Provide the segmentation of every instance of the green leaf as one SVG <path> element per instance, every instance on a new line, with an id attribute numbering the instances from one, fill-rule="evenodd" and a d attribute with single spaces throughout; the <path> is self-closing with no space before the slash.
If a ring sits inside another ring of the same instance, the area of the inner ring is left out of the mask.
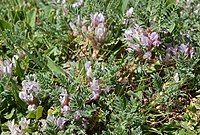
<path id="1" fill-rule="evenodd" d="M 26 116 L 26 118 L 30 118 L 29 119 L 31 118 L 34 119 L 36 116 L 34 112 L 29 112 Z"/>
<path id="2" fill-rule="evenodd" d="M 167 0 L 165 4 L 166 9 L 167 8 L 170 7 L 176 3 L 176 0 Z"/>
<path id="3" fill-rule="evenodd" d="M 15 108 L 13 108 L 9 114 L 7 112 L 4 116 L 4 118 L 9 119 L 11 119 L 14 114 L 15 110 Z"/>
<path id="4" fill-rule="evenodd" d="M 53 10 L 52 5 L 47 5 L 49 6 L 45 6 L 44 9 L 44 14 L 45 18 L 47 18 L 51 15 L 50 14 Z"/>
<path id="5" fill-rule="evenodd" d="M 176 25 L 177 24 L 173 23 L 168 27 L 168 30 L 171 34 L 174 29 Z"/>
<path id="6" fill-rule="evenodd" d="M 29 25 L 29 26 L 33 28 L 34 26 L 35 28 L 36 16 L 36 9 L 34 9 L 30 11 L 27 13 L 27 22 Z"/>
<path id="7" fill-rule="evenodd" d="M 20 99 L 18 93 L 19 95 L 18 90 L 19 90 L 15 81 L 14 80 L 10 80 L 12 86 L 11 89 L 10 89 L 15 99 L 16 104 L 19 108 L 20 106 L 21 112 L 23 109 L 23 111 L 27 109 L 27 107 L 25 103 Z"/>
<path id="8" fill-rule="evenodd" d="M 38 57 L 35 57 L 35 56 L 31 54 L 27 51 L 21 47 L 23 50 L 23 51 L 27 52 L 26 53 L 29 57 L 31 59 L 42 68 L 46 67 L 45 66 L 45 64 L 41 61 L 40 61 Z"/>
<path id="9" fill-rule="evenodd" d="M 125 13 L 126 12 L 129 1 L 130 0 L 123 0 L 122 8 L 122 12 Z"/>
<path id="10" fill-rule="evenodd" d="M 139 92 L 135 92 L 134 95 L 141 101 L 142 101 L 142 97 L 143 95 L 142 91 L 137 91 Z"/>
<path id="11" fill-rule="evenodd" d="M 36 110 L 36 119 L 38 119 L 42 117 L 42 113 L 44 108 L 42 106 L 38 106 Z"/>
<path id="12" fill-rule="evenodd" d="M 12 28 L 11 24 L 10 24 L 4 20 L 0 20 L 0 28 L 4 31 L 6 29 L 7 29 L 11 30 Z"/>
<path id="13" fill-rule="evenodd" d="M 33 133 L 31 129 L 23 129 L 23 132 L 26 132 L 32 134 Z"/>
<path id="14" fill-rule="evenodd" d="M 65 72 L 55 63 L 53 61 L 50 57 L 46 56 L 48 57 L 46 57 L 48 61 L 47 64 L 48 68 L 54 72 L 64 75 L 65 75 Z"/>
<path id="15" fill-rule="evenodd" d="M 18 61 L 17 60 L 16 67 L 16 73 L 19 77 L 23 77 L 23 72 L 20 66 L 20 62 Z"/>
<path id="16" fill-rule="evenodd" d="M 24 2 L 24 0 L 17 0 L 17 2 L 20 6 L 21 8 L 23 6 Z"/>

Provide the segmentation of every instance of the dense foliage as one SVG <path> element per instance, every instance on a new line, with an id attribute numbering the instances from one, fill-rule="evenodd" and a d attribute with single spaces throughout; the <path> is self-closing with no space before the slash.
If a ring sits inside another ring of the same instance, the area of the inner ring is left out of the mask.
<path id="1" fill-rule="evenodd" d="M 124 134 L 145 135 L 156 134 L 190 135 L 200 134 L 200 15 L 200 0 L 78 0 L 0 0 L 0 128 L 0 134 L 25 135 L 31 134 L 35 135 L 44 134 L 52 135 L 63 134 L 106 134 L 113 135 Z"/>

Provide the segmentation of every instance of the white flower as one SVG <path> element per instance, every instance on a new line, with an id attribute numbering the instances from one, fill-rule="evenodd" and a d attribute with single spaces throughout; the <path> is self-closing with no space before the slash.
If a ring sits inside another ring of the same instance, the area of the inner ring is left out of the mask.
<path id="1" fill-rule="evenodd" d="M 179 74 L 177 73 L 175 73 L 174 78 L 175 82 L 178 82 L 179 80 Z"/>
<path id="2" fill-rule="evenodd" d="M 60 95 L 60 101 L 62 106 L 66 106 L 65 105 L 69 106 L 69 102 L 70 102 L 69 96 L 66 91 L 67 90 L 63 89 L 61 94 Z"/>
<path id="3" fill-rule="evenodd" d="M 19 96 L 21 100 L 25 102 L 25 103 L 30 106 L 28 106 L 28 110 L 34 110 L 36 108 L 38 101 L 36 97 L 35 98 L 35 94 L 38 94 L 40 91 L 40 87 L 38 82 L 36 82 L 37 77 L 36 76 L 34 73 L 33 75 L 27 76 L 26 75 L 26 80 L 23 80 L 22 83 L 22 90 L 23 91 L 19 92 Z M 32 80 L 34 81 L 31 81 Z"/>
<path id="4" fill-rule="evenodd" d="M 88 60 L 85 64 L 86 74 L 88 77 L 92 78 L 93 75 L 92 70 L 91 62 L 89 61 Z"/>
<path id="5" fill-rule="evenodd" d="M 187 54 L 188 50 L 189 50 L 188 45 L 182 44 L 181 44 L 179 48 L 179 51 L 183 53 Z"/>
<path id="6" fill-rule="evenodd" d="M 20 130 L 18 125 L 14 124 L 14 118 L 12 121 L 8 121 L 7 124 L 8 127 L 11 133 L 11 135 L 16 135 L 23 134 L 21 132 L 23 131 Z"/>
<path id="7" fill-rule="evenodd" d="M 103 23 L 102 23 L 98 24 L 98 25 L 95 30 L 95 34 L 99 42 L 103 42 L 105 39 L 107 32 L 107 30 Z"/>
<path id="8" fill-rule="evenodd" d="M 92 64 L 91 61 L 87 61 L 85 64 L 85 69 L 88 70 L 89 68 L 89 66 L 90 68 Z"/>
<path id="9" fill-rule="evenodd" d="M 32 105 L 28 105 L 28 111 L 34 111 L 36 109 L 36 105 L 34 104 L 30 104 Z"/>
<path id="10" fill-rule="evenodd" d="M 140 33 L 137 29 L 131 28 L 127 30 L 126 29 L 124 36 L 125 34 L 125 40 L 130 41 L 134 40 L 135 39 L 139 41 L 140 41 L 141 34 Z"/>
<path id="11" fill-rule="evenodd" d="M 3 61 L 5 62 L 0 61 L 0 75 L 4 76 L 8 74 L 11 76 L 12 74 L 12 63 L 10 63 L 6 60 Z"/>
<path id="12" fill-rule="evenodd" d="M 20 119 L 22 120 L 19 122 L 19 123 L 21 127 L 22 131 L 24 129 L 28 129 L 28 125 L 30 124 L 30 119 L 28 120 L 24 117 Z"/>
<path id="13" fill-rule="evenodd" d="M 83 5 L 84 1 L 85 0 L 79 0 L 79 1 L 73 4 L 72 7 L 77 8 L 78 8 Z"/>
<path id="14" fill-rule="evenodd" d="M 29 95 L 27 92 L 23 91 L 21 92 L 19 92 L 19 96 L 21 100 L 28 104 L 33 102 L 34 98 L 32 94 L 30 93 Z"/>
<path id="15" fill-rule="evenodd" d="M 48 124 L 47 125 L 47 120 L 46 119 L 42 119 L 38 121 L 41 123 L 40 130 L 43 131 L 47 128 Z M 48 116 L 47 115 L 47 117 L 48 117 Z"/>
<path id="16" fill-rule="evenodd" d="M 77 29 L 76 25 L 74 25 L 71 21 L 69 24 L 73 32 L 74 37 L 75 36 L 79 35 L 78 29 Z"/>
<path id="17" fill-rule="evenodd" d="M 100 85 L 100 80 L 93 79 L 91 83 L 90 81 L 90 84 L 92 91 L 96 93 L 100 93 L 101 90 Z"/>
<path id="18" fill-rule="evenodd" d="M 6 60 L 4 60 L 4 64 L 6 69 L 6 73 L 12 75 L 12 63 L 10 63 Z"/>
<path id="19" fill-rule="evenodd" d="M 93 93 L 90 97 L 91 100 L 97 100 L 99 98 L 100 94 L 98 93 L 93 92 Z"/>
<path id="20" fill-rule="evenodd" d="M 15 68 L 16 66 L 16 62 L 19 58 L 19 56 L 18 55 L 14 55 L 12 58 L 12 63 Z"/>
<path id="21" fill-rule="evenodd" d="M 34 81 L 30 81 L 24 80 L 22 82 L 22 90 L 28 93 L 36 93 L 36 94 L 40 92 L 40 87 L 38 83 Z"/>
<path id="22" fill-rule="evenodd" d="M 126 13 L 126 17 L 131 17 L 133 13 L 133 7 L 131 7 Z"/>
<path id="23" fill-rule="evenodd" d="M 95 100 L 99 98 L 99 97 L 102 92 L 100 85 L 100 80 L 93 79 L 91 83 L 90 81 L 91 91 L 92 89 L 92 95 L 90 97 L 91 100 Z"/>

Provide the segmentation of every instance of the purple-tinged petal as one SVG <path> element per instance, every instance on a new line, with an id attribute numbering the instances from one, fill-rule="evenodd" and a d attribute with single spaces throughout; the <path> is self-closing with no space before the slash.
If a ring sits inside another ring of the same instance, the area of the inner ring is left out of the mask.
<path id="1" fill-rule="evenodd" d="M 147 51 L 143 56 L 144 59 L 150 59 L 152 55 L 153 54 L 149 51 Z"/>
<path id="2" fill-rule="evenodd" d="M 132 16 L 133 12 L 133 7 L 131 7 L 126 13 L 126 17 L 128 17 L 128 18 Z"/>
<path id="3" fill-rule="evenodd" d="M 70 111 L 70 107 L 66 105 L 62 107 L 61 110 L 62 114 L 64 114 L 68 111 Z"/>
<path id="4" fill-rule="evenodd" d="M 66 121 L 66 119 L 64 118 L 58 118 L 56 122 L 57 126 L 60 130 L 63 130 L 64 129 L 64 125 Z"/>

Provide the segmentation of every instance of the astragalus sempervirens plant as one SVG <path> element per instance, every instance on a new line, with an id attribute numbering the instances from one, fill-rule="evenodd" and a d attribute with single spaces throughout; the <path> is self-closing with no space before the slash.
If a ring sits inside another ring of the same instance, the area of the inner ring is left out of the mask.
<path id="1" fill-rule="evenodd" d="M 0 5 L 0 90 L 0 122 L 1 132 L 9 134 L 103 134 L 181 134 L 199 134 L 199 90 L 200 86 L 199 63 L 199 24 L 198 13 L 199 2 L 195 0 L 190 1 L 162 0 L 149 1 L 145 0 L 67 0 L 31 1 L 11 1 L 1 0 Z M 18 50 L 22 50 L 19 55 Z"/>

